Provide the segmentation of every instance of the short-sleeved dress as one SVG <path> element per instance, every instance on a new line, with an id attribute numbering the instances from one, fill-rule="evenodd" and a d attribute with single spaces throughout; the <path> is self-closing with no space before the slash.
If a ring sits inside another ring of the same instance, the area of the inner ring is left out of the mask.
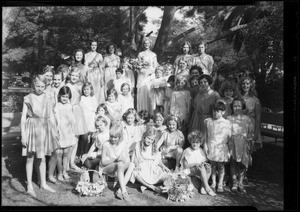
<path id="1" fill-rule="evenodd" d="M 155 152 L 157 153 L 152 154 L 152 146 L 150 146 L 144 150 L 141 150 L 141 143 L 144 141 L 139 141 L 136 146 L 133 157 L 133 162 L 142 169 L 138 171 L 134 170 L 130 180 L 133 184 L 134 183 L 137 175 L 138 175 L 147 183 L 153 185 L 159 182 L 166 174 L 160 166 L 158 166 L 160 162 L 161 158 L 161 156 L 160 152 Z"/>
<path id="2" fill-rule="evenodd" d="M 37 158 L 42 158 L 46 156 L 51 156 L 52 152 L 59 148 L 58 143 L 58 132 L 57 130 L 53 112 L 53 108 L 49 96 L 43 93 L 43 96 L 40 100 L 35 94 L 31 93 L 24 97 L 24 103 L 28 109 L 27 112 L 23 130 L 22 134 L 23 140 L 27 143 L 27 147 L 22 148 L 22 156 L 27 156 L 27 155 L 35 153 Z"/>
<path id="3" fill-rule="evenodd" d="M 170 112 L 171 114 L 176 115 L 180 117 L 181 121 L 187 121 L 187 117 L 189 112 L 190 106 L 191 97 L 190 99 L 190 93 L 188 90 L 184 90 L 176 91 L 177 90 L 173 91 L 171 97 Z"/>
<path id="4" fill-rule="evenodd" d="M 218 92 L 215 91 L 211 89 L 207 90 L 209 91 L 199 91 L 199 93 L 195 96 L 192 107 L 193 107 L 193 115 L 192 113 L 190 132 L 194 130 L 199 130 L 203 132 L 204 132 L 205 129 L 204 124 L 204 120 L 209 117 L 212 117 L 212 110 L 215 103 L 220 97 L 218 93 Z"/>
<path id="5" fill-rule="evenodd" d="M 182 167 L 187 168 L 185 167 L 184 166 L 183 161 L 186 160 L 187 164 L 193 164 L 195 163 L 200 164 L 206 162 L 207 160 L 206 156 L 204 152 L 201 148 L 195 150 L 190 147 L 189 147 L 184 150 L 181 158 L 180 163 Z"/>
<path id="6" fill-rule="evenodd" d="M 168 147 L 172 146 L 179 145 L 182 147 L 184 143 L 184 137 L 183 133 L 179 130 L 173 131 L 175 132 L 171 132 L 168 130 L 166 130 L 162 135 L 159 141 L 158 142 L 158 146 L 156 147 L 161 149 L 162 155 L 163 157 L 168 158 L 175 158 L 175 156 L 177 149 L 173 149 L 168 151 L 167 148 Z M 163 142 L 160 147 L 160 141 L 164 141 Z"/>
<path id="7" fill-rule="evenodd" d="M 94 132 L 96 131 L 95 126 L 95 122 L 93 121 L 95 116 L 96 110 L 98 105 L 95 96 L 81 96 L 81 99 L 79 104 L 83 111 L 85 118 L 87 127 L 89 132 Z"/>
<path id="8" fill-rule="evenodd" d="M 238 162 L 241 162 L 246 168 L 250 165 L 252 164 L 252 159 L 250 153 L 250 147 L 247 140 L 251 135 L 251 133 L 253 130 L 253 125 L 250 118 L 245 115 L 241 114 L 236 116 L 232 115 L 227 117 L 227 121 L 228 119 L 232 124 L 232 130 L 233 128 L 232 135 L 233 141 L 232 145 L 229 145 L 229 149 L 232 159 Z"/>
<path id="9" fill-rule="evenodd" d="M 63 104 L 59 102 L 58 102 L 55 107 L 55 112 L 57 115 L 58 120 L 59 124 L 60 135 L 59 140 L 59 147 L 62 148 L 66 148 L 71 146 L 75 144 L 76 142 L 75 129 L 75 119 L 74 115 L 72 111 L 72 105 L 69 103 Z"/>
<path id="10" fill-rule="evenodd" d="M 111 141 L 107 141 L 103 144 L 103 148 L 102 153 L 103 153 L 105 148 L 106 152 L 106 155 L 108 159 L 114 159 L 118 157 L 120 157 L 124 158 L 126 162 L 128 162 L 130 161 L 126 143 L 122 141 L 118 144 L 120 145 L 113 145 L 109 142 Z M 111 177 L 116 177 L 117 175 L 117 169 L 112 172 L 108 172 L 107 168 L 105 167 L 112 165 L 110 164 L 106 166 L 103 166 L 102 162 L 100 160 L 99 167 L 99 168 L 102 172 L 103 173 Z M 116 162 L 111 163 L 114 164 L 116 164 Z M 103 158 L 103 154 L 102 155 Z"/>
<path id="11" fill-rule="evenodd" d="M 211 161 L 220 162 L 226 162 L 230 159 L 230 154 L 228 148 L 228 141 L 229 143 L 228 137 L 231 137 L 232 133 L 232 127 L 231 122 L 222 117 L 218 119 L 208 118 L 204 120 L 204 123 L 206 127 L 207 131 L 207 143 L 206 143 L 208 150 L 207 154 L 207 158 Z"/>
<path id="12" fill-rule="evenodd" d="M 242 96 L 242 97 L 246 103 L 246 109 L 248 110 L 247 114 L 244 114 L 249 116 L 254 127 L 253 128 L 253 132 L 254 134 L 255 126 L 255 118 L 256 120 L 255 113 L 255 105 L 260 102 L 258 98 L 254 96 Z M 260 130 L 258 132 L 258 139 L 254 142 L 259 145 L 257 147 L 263 148 L 263 144 L 262 142 Z"/>
<path id="13" fill-rule="evenodd" d="M 127 144 L 129 151 L 130 152 L 134 150 L 136 143 L 140 141 L 142 138 L 143 132 L 144 134 L 144 129 L 143 125 L 133 125 L 131 126 L 123 122 L 123 142 L 124 140 Z"/>
<path id="14" fill-rule="evenodd" d="M 82 85 L 80 84 L 75 84 L 67 83 L 66 87 L 67 86 L 69 87 L 71 91 L 72 97 L 70 101 L 73 107 L 74 108 L 72 108 L 76 123 L 75 126 L 75 134 L 76 136 L 81 135 L 88 133 L 88 128 L 86 123 L 87 123 L 85 118 L 83 110 L 80 106 L 79 104 L 81 97 L 81 89 Z"/>

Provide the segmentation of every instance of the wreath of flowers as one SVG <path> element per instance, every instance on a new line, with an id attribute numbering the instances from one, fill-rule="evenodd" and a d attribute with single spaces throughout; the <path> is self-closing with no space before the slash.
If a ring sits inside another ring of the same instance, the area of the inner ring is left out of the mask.
<path id="1" fill-rule="evenodd" d="M 105 180 L 100 173 L 94 170 L 87 170 L 81 175 L 80 179 L 81 179 L 77 184 L 76 188 L 75 188 L 81 196 L 86 196 L 90 197 L 99 196 L 103 196 L 103 191 L 107 186 L 107 184 Z M 88 173 L 88 171 L 94 171 L 98 173 L 99 177 L 98 181 L 94 183 L 90 182 L 89 183 L 89 179 L 84 179 L 83 175 L 84 176 L 89 176 Z"/>
<path id="2" fill-rule="evenodd" d="M 195 197 L 193 196 L 195 195 L 193 191 L 194 187 L 189 176 L 182 172 L 178 172 L 180 173 L 171 173 L 168 178 L 165 179 L 163 183 L 164 185 L 164 192 L 167 192 L 168 196 L 168 200 L 182 202 L 184 202 L 191 198 Z"/>

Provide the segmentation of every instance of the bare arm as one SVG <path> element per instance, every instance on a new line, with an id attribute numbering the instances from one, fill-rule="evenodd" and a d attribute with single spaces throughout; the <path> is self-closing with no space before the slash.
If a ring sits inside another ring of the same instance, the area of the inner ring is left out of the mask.
<path id="1" fill-rule="evenodd" d="M 24 100 L 23 105 L 21 120 L 21 142 L 23 146 L 27 146 L 27 138 L 25 138 L 25 134 L 26 136 L 25 131 L 26 130 L 25 127 L 26 117 L 28 108 L 27 107 L 25 103 L 25 102 Z"/>

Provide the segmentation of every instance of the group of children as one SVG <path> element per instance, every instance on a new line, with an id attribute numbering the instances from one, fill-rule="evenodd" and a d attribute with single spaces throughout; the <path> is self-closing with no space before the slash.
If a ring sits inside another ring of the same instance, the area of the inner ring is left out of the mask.
<path id="1" fill-rule="evenodd" d="M 89 82 L 80 83 L 80 73 L 77 67 L 70 68 L 62 65 L 55 72 L 53 67 L 46 66 L 43 75 L 38 75 L 33 81 L 33 92 L 24 97 L 23 111 L 21 124 L 22 130 L 22 142 L 23 148 L 22 155 L 27 157 L 26 165 L 27 191 L 30 195 L 35 196 L 32 181 L 33 162 L 35 157 L 37 161 L 39 183 L 42 188 L 51 192 L 56 192 L 46 184 L 46 171 L 45 156 L 49 156 L 48 173 L 48 180 L 53 183 L 68 181 L 70 178 L 67 171 L 72 170 L 80 172 L 86 169 L 95 169 L 108 176 L 118 178 L 119 188 L 115 193 L 118 198 L 131 201 L 125 185 L 130 181 L 134 183 L 136 179 L 142 184 L 141 191 L 149 188 L 160 193 L 162 188 L 156 185 L 161 182 L 167 177 L 170 170 L 169 162 L 175 159 L 174 172 L 182 171 L 191 176 L 198 176 L 202 183 L 199 193 L 215 196 L 214 188 L 218 192 L 223 192 L 223 184 L 225 172 L 225 166 L 230 160 L 230 173 L 232 181 L 231 191 L 246 192 L 243 186 L 243 178 L 246 170 L 251 163 L 251 152 L 253 129 L 250 118 L 242 113 L 245 109 L 245 101 L 239 97 L 234 97 L 234 88 L 232 83 L 224 83 L 221 90 L 222 98 L 213 105 L 213 112 L 212 116 L 204 120 L 205 130 L 184 130 L 188 126 L 189 110 L 195 96 L 199 91 L 199 79 L 202 72 L 200 67 L 192 67 L 187 75 L 181 75 L 180 69 L 175 74 L 172 65 L 167 64 L 163 66 L 158 66 L 155 71 L 155 78 L 152 82 L 151 91 L 151 103 L 155 114 L 150 114 L 147 110 L 135 111 L 134 105 L 131 82 L 121 77 L 123 73 L 121 68 L 116 69 L 116 77 L 113 88 L 108 89 L 106 93 L 107 100 L 99 104 L 93 94 L 93 85 Z M 57 176 L 54 174 L 57 166 Z M 210 177 L 212 184 L 208 185 Z M 78 164 L 82 165 L 81 169 Z"/>

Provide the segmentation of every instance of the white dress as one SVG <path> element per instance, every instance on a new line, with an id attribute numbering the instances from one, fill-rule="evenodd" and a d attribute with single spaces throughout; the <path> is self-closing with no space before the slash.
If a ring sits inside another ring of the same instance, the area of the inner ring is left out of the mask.
<path id="1" fill-rule="evenodd" d="M 216 120 L 212 118 L 208 118 L 204 120 L 204 123 L 206 127 L 207 131 L 207 157 L 210 161 L 221 162 L 226 162 L 230 159 L 230 155 L 228 147 L 228 141 L 229 143 L 228 137 L 231 137 L 232 133 L 232 126 L 231 122 L 222 117 Z"/>
<path id="2" fill-rule="evenodd" d="M 130 108 L 134 108 L 134 99 L 132 95 L 130 94 L 132 93 L 128 93 L 126 96 L 122 95 L 119 95 L 118 97 L 118 101 L 122 106 L 122 114 L 123 114 Z"/>
<path id="3" fill-rule="evenodd" d="M 96 96 L 91 96 L 85 97 L 87 96 L 81 96 L 81 99 L 79 104 L 83 111 L 85 118 L 87 127 L 89 132 L 93 132 L 96 130 L 95 127 L 94 119 L 97 107 L 97 101 L 95 97 Z"/>
<path id="4" fill-rule="evenodd" d="M 212 57 L 212 56 L 209 55 L 204 53 L 205 54 L 200 55 L 198 54 L 194 55 L 194 58 L 193 65 L 198 66 L 202 68 L 203 74 L 211 75 L 213 68 L 214 61 Z"/>
<path id="5" fill-rule="evenodd" d="M 116 89 L 118 93 L 118 95 L 121 95 L 122 91 L 121 92 L 121 87 L 123 83 L 128 83 L 129 85 L 130 90 L 132 90 L 132 87 L 130 79 L 126 77 L 121 76 L 119 79 L 114 79 L 113 83 L 114 87 L 114 89 Z"/>

